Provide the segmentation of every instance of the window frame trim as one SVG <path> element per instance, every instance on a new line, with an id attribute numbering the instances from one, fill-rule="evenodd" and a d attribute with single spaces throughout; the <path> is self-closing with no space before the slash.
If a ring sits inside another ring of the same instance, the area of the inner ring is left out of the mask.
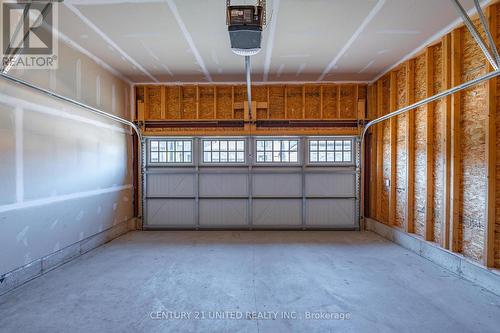
<path id="1" fill-rule="evenodd" d="M 178 167 L 187 166 L 189 167 L 195 165 L 195 143 L 196 141 L 194 137 L 147 137 L 146 144 L 146 163 L 148 167 Z M 151 162 L 151 141 L 191 141 L 191 162 Z"/>
<path id="2" fill-rule="evenodd" d="M 211 166 L 217 167 L 218 166 L 222 166 L 227 167 L 225 166 L 235 167 L 248 166 L 249 162 L 249 137 L 245 136 L 240 137 L 230 136 L 224 137 L 226 136 L 201 136 L 198 141 L 199 147 L 199 165 L 208 167 Z M 203 156 L 204 152 L 204 148 L 203 141 L 220 141 L 222 140 L 231 141 L 229 140 L 244 141 L 244 162 L 205 162 Z"/>
<path id="3" fill-rule="evenodd" d="M 253 138 L 253 147 L 252 151 L 253 155 L 253 165 L 256 166 L 275 167 L 273 166 L 290 167 L 297 167 L 303 165 L 303 146 L 302 148 L 303 137 L 297 136 L 257 136 Z M 292 141 L 297 141 L 297 162 L 257 162 L 257 141 L 260 140 L 266 141 L 285 140 Z"/>
<path id="4" fill-rule="evenodd" d="M 306 166 L 318 166 L 322 167 L 335 166 L 356 166 L 357 160 L 356 155 L 357 157 L 356 137 L 350 136 L 306 136 L 305 144 L 306 154 Z M 351 162 L 343 162 L 345 161 L 340 162 L 332 161 L 334 162 L 323 161 L 313 162 L 310 158 L 310 142 L 313 141 L 328 141 L 328 140 L 332 141 L 333 140 L 351 141 Z"/>

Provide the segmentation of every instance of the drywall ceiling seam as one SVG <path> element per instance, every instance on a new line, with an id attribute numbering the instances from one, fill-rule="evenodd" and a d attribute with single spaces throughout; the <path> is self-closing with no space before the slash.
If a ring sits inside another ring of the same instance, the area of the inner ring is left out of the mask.
<path id="1" fill-rule="evenodd" d="M 111 66 L 77 43 L 69 37 L 63 33 L 57 30 L 56 33 L 58 37 L 70 47 L 90 58 L 92 60 L 97 64 L 105 69 L 115 76 L 116 76 L 129 84 L 133 83 L 120 72 Z"/>
<path id="2" fill-rule="evenodd" d="M 252 85 L 293 85 L 316 84 L 367 84 L 372 81 L 320 81 L 322 82 L 314 81 L 270 81 L 266 82 L 260 81 L 252 81 Z M 145 85 L 167 85 L 171 86 L 190 85 L 245 85 L 245 81 L 225 82 L 170 82 L 136 82 L 132 83 L 133 87 Z"/>
<path id="3" fill-rule="evenodd" d="M 145 68 L 129 55 L 122 49 L 108 36 L 101 30 L 89 19 L 80 12 L 77 8 L 70 4 L 66 3 L 65 2 L 65 6 L 81 19 L 83 22 L 93 30 L 104 40 L 115 49 L 126 59 L 152 80 L 156 82 L 158 81 L 153 75 L 148 72 Z"/>
<path id="4" fill-rule="evenodd" d="M 365 18 L 360 25 L 332 61 L 329 63 L 320 76 L 317 81 L 322 81 L 327 74 L 331 71 L 340 59 L 350 47 L 355 40 L 356 40 L 366 27 L 371 21 L 378 13 L 384 5 L 386 0 L 379 0 Z"/>
<path id="5" fill-rule="evenodd" d="M 369 83 L 370 85 L 374 83 L 389 72 L 413 57 L 428 46 L 437 41 L 451 31 L 458 27 L 463 25 L 463 20 L 459 17 L 454 21 L 450 24 L 429 38 L 425 40 L 422 44 L 402 58 L 399 61 L 383 70 L 373 79 Z M 476 8 L 472 8 L 467 12 L 470 17 L 471 16 L 477 13 Z M 489 5 L 494 0 L 486 0 L 482 3 L 481 7 L 485 7 Z"/>
<path id="6" fill-rule="evenodd" d="M 74 193 L 62 195 L 52 196 L 44 198 L 31 200 L 12 204 L 0 205 L 0 213 L 20 209 L 29 208 L 51 204 L 66 201 L 78 199 L 110 193 L 116 192 L 120 192 L 124 190 L 132 189 L 133 187 L 130 183 L 125 185 L 108 187 L 108 188 L 93 190 L 85 191 Z"/>
<path id="7" fill-rule="evenodd" d="M 264 68 L 263 81 L 266 82 L 268 81 L 272 55 L 274 43 L 274 39 L 277 22 L 280 3 L 280 0 L 273 0 L 273 9 L 271 19 L 271 24 L 269 28 L 269 33 L 266 45 L 266 50 Z"/>
<path id="8" fill-rule="evenodd" d="M 193 39 L 180 15 L 174 0 L 166 0 L 168 6 L 175 18 L 179 27 L 191 50 L 198 64 L 202 70 L 207 81 L 212 82 L 212 78 L 206 67 L 204 62 L 195 44 Z"/>

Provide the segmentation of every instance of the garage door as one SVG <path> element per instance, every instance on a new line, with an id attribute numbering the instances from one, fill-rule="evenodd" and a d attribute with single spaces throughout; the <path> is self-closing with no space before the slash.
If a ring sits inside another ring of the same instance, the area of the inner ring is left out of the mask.
<path id="1" fill-rule="evenodd" d="M 228 137 L 158 138 L 150 137 L 145 140 L 144 154 L 145 162 L 143 203 L 144 229 L 186 228 L 193 229 L 226 228 L 231 229 L 239 228 L 248 229 L 270 228 L 297 229 L 357 229 L 359 224 L 357 210 L 357 140 L 353 137 Z"/>

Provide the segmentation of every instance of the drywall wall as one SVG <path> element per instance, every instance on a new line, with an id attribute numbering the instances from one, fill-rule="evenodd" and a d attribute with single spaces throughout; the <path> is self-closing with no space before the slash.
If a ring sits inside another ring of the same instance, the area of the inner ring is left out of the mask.
<path id="1" fill-rule="evenodd" d="M 376 131 L 383 129 L 384 134 L 375 144 L 383 154 L 381 163 L 377 163 L 376 170 L 371 170 L 372 183 L 384 184 L 395 174 L 396 184 L 390 184 L 390 189 L 377 187 L 370 193 L 381 200 L 370 200 L 371 204 L 380 201 L 382 214 L 375 214 L 372 206 L 368 211 L 372 217 L 383 223 L 391 225 L 388 216 L 395 215 L 392 226 L 412 233 L 447 249 L 457 252 L 479 263 L 500 267 L 498 218 L 495 214 L 494 203 L 488 204 L 488 189 L 500 182 L 488 168 L 488 162 L 498 167 L 498 161 L 494 153 L 487 154 L 489 145 L 494 145 L 498 137 L 498 124 L 489 130 L 488 124 L 495 116 L 495 100 L 499 87 L 488 88 L 490 83 L 483 83 L 446 98 L 414 110 L 414 125 L 411 132 L 402 117 L 396 118 L 396 141 L 388 140 L 386 133 L 390 122 L 378 125 Z M 368 101 L 373 100 L 374 86 L 385 86 L 390 82 L 388 89 L 378 90 L 377 100 L 383 99 L 382 103 L 370 103 L 368 114 L 372 116 L 388 113 L 385 101 L 395 97 L 397 109 L 408 104 L 408 92 L 418 101 L 442 91 L 448 87 L 473 79 L 491 70 L 486 59 L 466 28 L 460 27 L 429 46 L 420 54 L 387 73 L 369 88 Z M 494 37 L 498 41 L 500 6 L 494 3 L 488 9 L 487 14 Z M 414 192 L 409 194 L 413 214 L 404 213 L 408 187 L 405 182 L 410 172 L 414 178 Z M 394 186 L 395 192 L 394 200 L 389 195 L 389 204 L 384 202 Z M 391 165 L 393 148 L 396 144 L 395 163 Z M 413 81 L 407 80 L 402 76 L 411 72 Z M 412 146 L 414 155 L 409 159 L 408 148 Z M 395 80 L 390 80 L 391 75 L 395 75 Z M 490 241 L 488 234 L 494 234 Z M 393 211 L 385 212 L 386 207 Z M 479 26 L 477 17 L 474 22 Z M 495 139 L 488 143 L 490 137 Z"/>
<path id="2" fill-rule="evenodd" d="M 132 151 L 130 129 L 80 108 L 0 78 L 0 283 L 4 282 L 5 274 L 63 249 L 132 218 Z M 34 84 L 122 117 L 129 118 L 129 85 L 105 70 L 90 59 L 61 42 L 59 48 L 59 70 L 42 70 L 12 71 L 8 73 Z"/>

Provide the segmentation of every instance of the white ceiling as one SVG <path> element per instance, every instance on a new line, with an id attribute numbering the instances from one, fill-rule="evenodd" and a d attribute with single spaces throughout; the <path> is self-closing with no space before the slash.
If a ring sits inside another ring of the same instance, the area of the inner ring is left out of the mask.
<path id="1" fill-rule="evenodd" d="M 268 24 L 263 34 L 262 52 L 252 58 L 252 72 L 254 81 L 368 81 L 372 80 L 405 57 L 456 23 L 458 15 L 449 0 L 268 0 Z M 244 81 L 244 59 L 231 53 L 225 18 L 225 0 L 66 0 L 60 8 L 59 17 L 59 29 L 65 37 L 85 49 L 94 57 L 105 63 L 132 82 L 235 82 Z M 466 9 L 473 8 L 473 0 L 460 0 Z M 233 0 L 233 4 L 254 3 L 248 0 Z"/>

